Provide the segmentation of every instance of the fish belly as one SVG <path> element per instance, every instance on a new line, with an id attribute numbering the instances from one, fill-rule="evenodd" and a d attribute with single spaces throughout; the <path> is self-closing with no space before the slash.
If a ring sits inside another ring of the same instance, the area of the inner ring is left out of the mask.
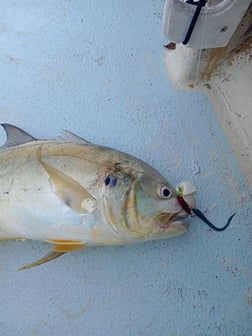
<path id="1" fill-rule="evenodd" d="M 108 223 L 103 222 L 100 210 L 96 209 L 92 214 L 81 214 L 71 209 L 61 201 L 53 191 L 44 187 L 39 190 L 20 191 L 18 197 L 12 195 L 1 195 L 0 200 L 0 239 L 29 239 L 42 241 L 59 240 L 77 241 L 90 246 L 95 245 L 113 245 L 122 244 L 121 239 L 114 234 Z"/>
<path id="2" fill-rule="evenodd" d="M 52 240 L 66 240 L 79 241 L 89 245 L 111 245 L 124 243 L 115 234 L 103 217 L 101 209 L 102 205 L 97 207 L 92 213 L 85 213 L 81 214 L 67 206 L 58 196 L 54 189 L 47 173 L 36 158 L 36 148 L 28 148 L 28 150 L 24 147 L 16 151 L 12 150 L 9 152 L 0 153 L 0 239 L 31 239 L 43 241 Z M 90 190 L 94 193 L 96 198 L 99 198 L 99 191 L 95 190 L 94 180 L 101 172 L 91 165 L 87 166 L 78 158 L 66 157 L 62 162 L 62 156 L 58 155 L 56 160 L 49 156 L 46 158 L 49 163 L 54 165 L 57 169 L 61 168 L 68 172 L 73 174 L 73 170 L 84 185 L 89 185 Z"/>

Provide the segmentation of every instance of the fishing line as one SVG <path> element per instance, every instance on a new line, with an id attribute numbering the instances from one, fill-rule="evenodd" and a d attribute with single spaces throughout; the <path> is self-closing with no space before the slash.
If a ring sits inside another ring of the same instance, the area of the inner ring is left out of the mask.
<path id="1" fill-rule="evenodd" d="M 182 43 L 185 45 L 189 42 L 190 39 L 196 24 L 201 11 L 202 7 L 204 7 L 207 1 L 208 0 L 200 0 L 196 1 L 192 0 L 188 0 L 185 2 L 196 6 L 196 9 L 192 18 L 192 20 L 190 24 L 187 32 L 185 38 Z"/>
<path id="2" fill-rule="evenodd" d="M 196 83 L 194 84 L 198 85 L 199 81 L 199 72 L 200 64 L 202 53 L 202 49 L 203 41 L 205 36 L 206 30 L 206 25 L 208 10 L 208 1 L 206 1 L 204 7 L 206 9 L 203 21 L 203 26 L 202 30 L 200 46 L 198 58 L 196 69 L 196 77 L 195 79 Z"/>
<path id="3" fill-rule="evenodd" d="M 209 221 L 206 217 L 198 208 L 194 208 L 190 209 L 188 205 L 185 201 L 183 197 L 184 196 L 178 196 L 178 199 L 183 209 L 189 214 L 192 212 L 204 222 L 213 230 L 218 231 L 224 231 L 230 224 L 235 214 L 235 213 L 231 215 L 228 219 L 226 224 L 222 227 L 217 227 Z M 199 8 L 198 13 L 198 17 L 200 13 L 200 11 L 203 6 L 206 10 L 205 11 L 203 22 L 203 26 L 202 30 L 200 46 L 197 64 L 196 71 L 196 85 L 198 85 L 199 81 L 200 64 L 202 53 L 203 48 L 202 48 L 205 35 L 206 31 L 206 26 L 208 11 L 208 1 L 206 0 L 204 4 L 204 1 L 201 2 L 201 8 Z"/>

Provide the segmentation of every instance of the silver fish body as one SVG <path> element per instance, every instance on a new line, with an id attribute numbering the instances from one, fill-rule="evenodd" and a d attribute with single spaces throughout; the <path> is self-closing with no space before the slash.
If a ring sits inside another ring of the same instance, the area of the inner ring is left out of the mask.
<path id="1" fill-rule="evenodd" d="M 0 239 L 29 239 L 52 242 L 56 245 L 55 251 L 65 252 L 92 245 L 115 245 L 128 244 L 155 239 L 171 237 L 184 233 L 188 228 L 188 224 L 181 220 L 187 215 L 177 200 L 176 191 L 163 176 L 146 163 L 132 156 L 107 147 L 92 144 L 69 132 L 65 132 L 64 138 L 57 140 L 38 140 L 15 126 L 3 124 L 7 134 L 7 142 L 0 150 Z M 190 197 L 190 207 L 194 206 L 194 198 Z"/>

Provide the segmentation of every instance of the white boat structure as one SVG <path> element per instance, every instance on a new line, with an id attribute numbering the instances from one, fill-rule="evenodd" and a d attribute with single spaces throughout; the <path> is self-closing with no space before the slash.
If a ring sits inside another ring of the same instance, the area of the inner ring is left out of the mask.
<path id="1" fill-rule="evenodd" d="M 180 0 L 166 0 L 163 15 L 163 31 L 170 41 L 165 50 L 165 60 L 166 70 L 169 78 L 178 89 L 201 91 L 207 93 L 233 151 L 247 180 L 252 189 L 252 55 L 252 7 L 251 0 L 201 0 L 197 1 L 193 0 L 186 1 Z"/>

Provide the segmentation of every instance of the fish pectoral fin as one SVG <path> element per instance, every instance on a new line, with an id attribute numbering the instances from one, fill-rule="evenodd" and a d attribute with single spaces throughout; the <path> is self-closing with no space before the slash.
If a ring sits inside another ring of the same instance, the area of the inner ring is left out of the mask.
<path id="1" fill-rule="evenodd" d="M 40 259 L 36 261 L 19 268 L 18 271 L 23 270 L 29 269 L 43 264 L 55 259 L 68 252 L 70 252 L 80 250 L 86 247 L 86 245 L 77 241 L 49 240 L 47 241 L 51 243 L 57 244 L 57 245 L 53 247 L 51 252 Z"/>
<path id="2" fill-rule="evenodd" d="M 92 213 L 96 208 L 96 201 L 94 197 L 82 186 L 76 181 L 72 178 L 65 174 L 59 170 L 51 166 L 44 162 L 41 158 L 41 147 L 40 150 L 37 154 L 38 159 L 50 177 L 55 189 L 57 194 L 64 203 L 72 209 L 80 213 Z"/>
<path id="3" fill-rule="evenodd" d="M 18 271 L 23 270 L 29 269 L 43 264 L 50 261 L 55 259 L 59 257 L 65 253 L 66 252 L 59 252 L 52 250 L 51 252 L 42 258 L 36 261 L 19 268 L 18 267 Z"/>

